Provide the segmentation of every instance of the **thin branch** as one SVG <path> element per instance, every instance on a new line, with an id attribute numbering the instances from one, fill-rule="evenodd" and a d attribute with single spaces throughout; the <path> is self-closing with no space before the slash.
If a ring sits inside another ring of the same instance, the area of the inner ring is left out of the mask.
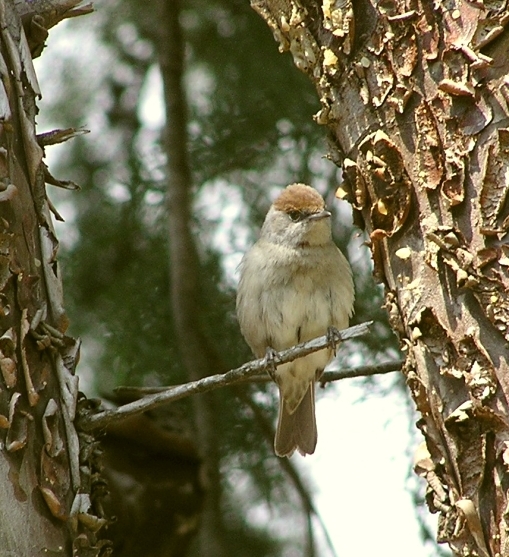
<path id="1" fill-rule="evenodd" d="M 333 370 L 325 371 L 320 378 L 319 382 L 321 386 L 331 382 L 358 377 L 363 377 L 400 371 L 404 360 L 395 360 L 378 364 L 361 366 L 337 370 Z M 270 382 L 272 380 L 268 374 L 258 374 L 239 380 L 240 383 Z M 161 390 L 165 388 L 157 387 L 140 391 L 146 393 L 151 391 L 156 393 L 156 389 Z M 119 388 L 124 392 L 124 388 Z"/>
<path id="2" fill-rule="evenodd" d="M 379 364 L 359 366 L 337 370 L 333 370 L 325 371 L 319 382 L 321 387 L 330 382 L 359 377 L 364 377 L 401 371 L 404 359 L 385 362 Z M 115 393 L 127 396 L 141 396 L 168 391 L 180 385 L 172 385 L 170 386 L 156 386 L 150 387 L 128 386 L 119 386 L 114 389 Z M 257 374 L 239 379 L 236 383 L 258 383 L 271 382 L 272 380 L 266 372 L 261 374 Z"/>
<path id="3" fill-rule="evenodd" d="M 210 376 L 149 395 L 133 402 L 121 406 L 112 410 L 105 410 L 95 414 L 86 414 L 79 417 L 79 427 L 85 431 L 89 431 L 102 428 L 112 423 L 174 401 L 199 393 L 209 391 L 232 384 L 266 370 L 267 366 L 267 361 L 263 358 L 246 363 L 238 368 L 225 373 Z M 330 346 L 330 339 L 325 335 L 282 351 L 275 355 L 274 362 L 277 365 L 283 364 Z M 367 334 L 372 322 L 366 322 L 340 331 L 335 344 Z"/>
<path id="4" fill-rule="evenodd" d="M 363 377 L 400 371 L 405 360 L 396 360 L 373 365 L 359 366 L 342 370 L 330 370 L 325 372 L 320 379 L 320 384 L 346 379 L 358 377 Z"/>

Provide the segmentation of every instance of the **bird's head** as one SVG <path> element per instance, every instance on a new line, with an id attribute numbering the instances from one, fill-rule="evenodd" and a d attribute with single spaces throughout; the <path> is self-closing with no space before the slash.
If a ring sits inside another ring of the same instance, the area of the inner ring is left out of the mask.
<path id="1" fill-rule="evenodd" d="M 286 187 L 273 203 L 267 215 L 262 228 L 262 237 L 274 243 L 286 244 L 291 247 L 302 247 L 322 245 L 331 241 L 331 213 L 326 210 L 323 197 L 312 187 L 300 183 L 296 183 Z"/>

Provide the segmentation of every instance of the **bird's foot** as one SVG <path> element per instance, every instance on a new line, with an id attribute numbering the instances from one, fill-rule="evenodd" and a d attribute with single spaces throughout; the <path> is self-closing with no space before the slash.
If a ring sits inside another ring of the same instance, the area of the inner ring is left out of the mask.
<path id="1" fill-rule="evenodd" d="M 330 326 L 327 330 L 326 335 L 329 346 L 333 352 L 335 357 L 336 356 L 337 346 L 339 340 L 340 342 L 341 338 L 340 332 L 336 327 Z"/>
<path id="2" fill-rule="evenodd" d="M 269 346 L 266 350 L 265 359 L 265 368 L 272 380 L 276 382 L 276 375 L 275 377 L 276 367 L 276 358 L 277 352 L 273 348 Z"/>

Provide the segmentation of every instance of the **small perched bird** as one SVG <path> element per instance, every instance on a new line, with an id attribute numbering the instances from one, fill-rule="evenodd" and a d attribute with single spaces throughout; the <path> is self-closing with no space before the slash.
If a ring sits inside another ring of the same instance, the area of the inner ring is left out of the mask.
<path id="1" fill-rule="evenodd" d="M 302 184 L 292 184 L 285 188 L 270 208 L 262 226 L 260 238 L 241 260 L 237 299 L 237 314 L 242 334 L 257 358 L 261 358 L 308 340 L 347 327 L 353 310 L 354 288 L 350 265 L 333 241 L 331 231 L 331 213 L 326 210 L 322 196 L 312 187 Z M 315 384 L 334 355 L 332 346 L 277 367 L 271 376 L 279 387 L 280 401 L 278 422 L 274 445 L 276 454 L 281 457 L 292 455 L 296 448 L 303 455 L 314 453 L 317 440 L 314 391 Z"/>

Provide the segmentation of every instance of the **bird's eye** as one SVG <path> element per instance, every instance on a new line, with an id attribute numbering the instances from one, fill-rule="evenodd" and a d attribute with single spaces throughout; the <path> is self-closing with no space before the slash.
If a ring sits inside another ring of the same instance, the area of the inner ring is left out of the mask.
<path id="1" fill-rule="evenodd" d="M 292 210 L 287 213 L 290 218 L 293 222 L 297 222 L 301 220 L 305 217 L 305 214 L 303 212 L 296 210 Z"/>

